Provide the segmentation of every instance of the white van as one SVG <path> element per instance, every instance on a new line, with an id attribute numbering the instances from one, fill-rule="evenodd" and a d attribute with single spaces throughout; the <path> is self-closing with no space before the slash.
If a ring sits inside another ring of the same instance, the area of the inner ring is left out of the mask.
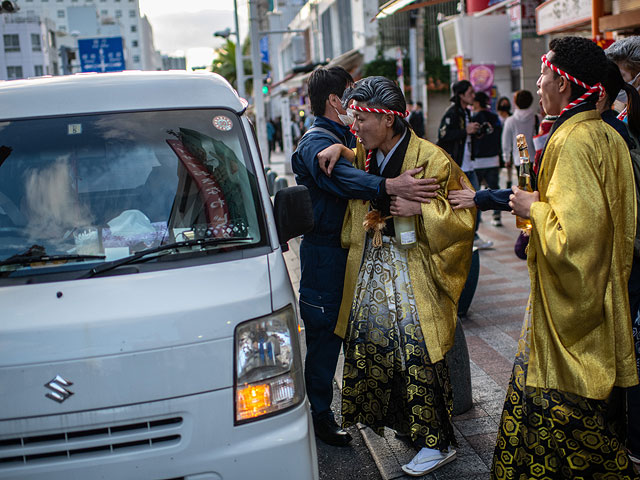
<path id="1" fill-rule="evenodd" d="M 308 229 L 312 221 L 308 192 L 296 186 L 278 193 L 273 209 L 251 124 L 244 114 L 246 106 L 224 79 L 214 74 L 178 72 L 121 72 L 0 82 L 0 479 L 177 479 L 198 480 L 243 479 L 318 479 L 316 449 L 304 387 L 295 299 L 282 254 L 286 241 Z"/>

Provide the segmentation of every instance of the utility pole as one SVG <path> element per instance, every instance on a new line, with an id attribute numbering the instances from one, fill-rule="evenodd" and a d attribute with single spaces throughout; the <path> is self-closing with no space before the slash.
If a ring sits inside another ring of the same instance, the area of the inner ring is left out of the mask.
<path id="1" fill-rule="evenodd" d="M 236 69 L 237 85 L 238 95 L 243 98 L 246 98 L 245 83 L 244 69 L 243 62 L 242 47 L 240 37 L 239 24 L 238 17 L 237 0 L 234 0 L 234 11 L 235 23 L 236 43 L 235 51 L 236 63 Z"/>
<path id="2" fill-rule="evenodd" d="M 411 93 L 412 102 L 415 103 L 421 99 L 418 91 L 418 69 L 417 46 L 417 28 L 416 30 L 417 13 L 414 9 L 410 13 L 409 43 L 410 71 Z"/>
<path id="3" fill-rule="evenodd" d="M 266 123 L 262 83 L 263 78 L 262 65 L 259 47 L 260 40 L 259 37 L 259 28 L 257 8 L 257 0 L 249 0 L 250 12 L 250 28 L 251 56 L 253 76 L 253 93 L 255 117 L 256 122 L 255 127 L 261 153 L 264 158 L 268 159 L 268 145 L 266 133 Z"/>

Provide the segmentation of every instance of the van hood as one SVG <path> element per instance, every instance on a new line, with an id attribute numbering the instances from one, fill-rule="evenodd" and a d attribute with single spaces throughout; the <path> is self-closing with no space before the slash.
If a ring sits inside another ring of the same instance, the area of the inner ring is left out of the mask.
<path id="1" fill-rule="evenodd" d="M 268 255 L 196 267 L 74 281 L 0 288 L 0 380 L 3 385 L 0 402 L 3 406 L 2 419 L 21 418 L 36 415 L 56 414 L 151 401 L 231 387 L 233 383 L 233 335 L 235 326 L 240 322 L 272 313 Z M 54 381 L 74 394 L 59 403 L 45 394 L 54 392 L 56 386 L 50 382 L 58 377 L 68 382 Z"/>

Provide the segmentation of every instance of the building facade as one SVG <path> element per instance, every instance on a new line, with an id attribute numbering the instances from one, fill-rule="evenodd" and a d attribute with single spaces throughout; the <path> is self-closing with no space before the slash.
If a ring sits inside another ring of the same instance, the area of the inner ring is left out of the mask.
<path id="1" fill-rule="evenodd" d="M 26 16 L 20 16 L 13 14 L 0 15 L 0 37 L 2 41 L 0 53 L 0 80 L 7 80 L 47 75 L 60 75 L 61 69 L 58 54 L 58 38 L 55 31 L 55 25 L 49 20 L 34 15 Z"/>
<path id="2" fill-rule="evenodd" d="M 124 41 L 125 48 L 130 56 L 131 64 L 126 67 L 132 69 L 156 69 L 161 66 L 156 64 L 158 59 L 153 46 L 152 33 L 144 33 L 146 28 L 145 19 L 140 16 L 139 0 L 21 0 L 20 5 L 21 10 L 17 15 L 36 15 L 49 18 L 54 22 L 56 30 L 64 34 L 74 35 L 69 20 L 69 8 L 78 7 L 94 7 L 100 25 L 119 25 Z"/>

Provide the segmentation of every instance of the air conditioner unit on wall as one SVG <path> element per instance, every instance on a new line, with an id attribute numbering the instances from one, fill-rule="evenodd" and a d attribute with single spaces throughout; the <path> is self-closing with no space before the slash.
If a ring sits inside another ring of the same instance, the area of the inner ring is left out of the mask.
<path id="1" fill-rule="evenodd" d="M 479 17 L 461 15 L 441 23 L 438 27 L 441 54 L 443 59 L 443 63 L 453 64 L 455 56 L 462 56 L 476 64 L 494 64 L 498 66 L 511 65 L 510 28 L 509 17 L 505 14 L 498 15 L 487 15 Z"/>

